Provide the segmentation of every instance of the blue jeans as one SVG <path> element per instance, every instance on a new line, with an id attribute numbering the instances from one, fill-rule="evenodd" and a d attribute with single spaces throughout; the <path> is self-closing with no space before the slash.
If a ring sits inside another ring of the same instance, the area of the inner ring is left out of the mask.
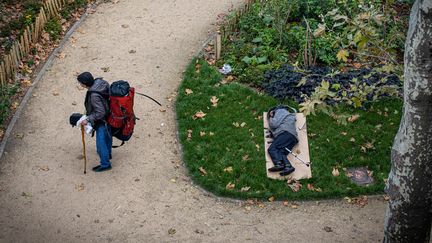
<path id="1" fill-rule="evenodd" d="M 96 146 L 97 152 L 100 158 L 100 163 L 101 167 L 105 168 L 106 167 L 111 166 L 110 157 L 111 159 L 112 141 L 112 137 L 110 132 L 110 128 L 105 124 L 101 124 L 97 126 L 96 131 Z"/>
<path id="2" fill-rule="evenodd" d="M 268 152 L 273 162 L 273 163 L 277 163 L 281 161 L 283 164 L 287 165 L 291 165 L 287 157 L 287 156 L 289 152 L 284 148 L 288 148 L 290 151 L 298 142 L 297 138 L 295 136 L 288 132 L 282 132 L 284 133 L 280 134 L 275 138 L 274 138 L 272 143 L 268 149 Z"/>

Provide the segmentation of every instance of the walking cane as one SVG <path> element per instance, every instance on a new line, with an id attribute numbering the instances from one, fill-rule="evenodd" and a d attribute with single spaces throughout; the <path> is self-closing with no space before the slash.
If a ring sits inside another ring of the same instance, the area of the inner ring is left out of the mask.
<path id="1" fill-rule="evenodd" d="M 285 147 L 286 150 L 290 153 L 297 159 L 307 166 L 308 167 L 310 167 L 311 162 L 308 163 L 303 161 L 302 159 L 298 157 L 298 155 L 294 153 L 289 149 Z"/>
<path id="2" fill-rule="evenodd" d="M 84 133 L 84 125 L 81 124 L 81 128 L 82 140 L 83 148 L 84 164 L 84 174 L 86 174 L 86 166 L 87 162 L 86 155 L 85 140 Z"/>

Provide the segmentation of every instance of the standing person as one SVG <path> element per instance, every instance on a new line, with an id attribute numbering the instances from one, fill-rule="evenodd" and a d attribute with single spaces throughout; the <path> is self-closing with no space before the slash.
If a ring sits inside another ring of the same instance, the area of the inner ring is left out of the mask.
<path id="1" fill-rule="evenodd" d="M 109 126 L 107 122 L 107 118 L 109 113 L 108 97 L 109 97 L 109 83 L 101 78 L 94 79 L 90 72 L 84 72 L 78 75 L 77 79 L 81 86 L 88 89 L 84 103 L 87 117 L 81 124 L 86 126 L 89 122 L 96 132 L 96 144 L 97 152 L 100 158 L 100 164 L 92 168 L 93 171 L 98 172 L 109 170 L 112 168 L 110 160 L 111 159 L 112 137 Z"/>
<path id="2" fill-rule="evenodd" d="M 273 141 L 269 148 L 268 147 L 268 152 L 273 162 L 274 166 L 268 169 L 271 172 L 280 172 L 280 176 L 285 176 L 290 174 L 295 171 L 287 157 L 288 153 L 289 153 L 286 148 L 290 150 L 298 143 L 298 138 L 297 131 L 295 126 L 296 118 L 296 113 L 290 113 L 284 106 L 278 106 L 271 109 L 268 113 L 269 128 L 273 137 Z"/>

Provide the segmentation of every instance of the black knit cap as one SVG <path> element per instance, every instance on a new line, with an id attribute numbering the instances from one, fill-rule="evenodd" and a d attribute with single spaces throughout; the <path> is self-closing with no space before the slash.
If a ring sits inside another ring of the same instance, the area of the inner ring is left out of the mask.
<path id="1" fill-rule="evenodd" d="M 80 74 L 79 74 L 77 78 L 78 81 L 83 84 L 89 87 L 91 87 L 94 83 L 94 78 L 90 72 L 84 72 Z"/>

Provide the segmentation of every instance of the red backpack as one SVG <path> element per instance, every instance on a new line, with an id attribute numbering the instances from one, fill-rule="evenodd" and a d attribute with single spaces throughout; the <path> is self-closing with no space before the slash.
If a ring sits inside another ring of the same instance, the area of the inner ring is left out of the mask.
<path id="1" fill-rule="evenodd" d="M 134 103 L 135 89 L 130 86 L 128 82 L 121 80 L 112 83 L 110 86 L 109 107 L 110 111 L 107 119 L 108 123 L 111 127 L 111 132 L 113 136 L 122 141 L 122 145 L 131 138 L 133 133 L 135 124 L 137 119 L 134 113 L 133 107 Z"/>

